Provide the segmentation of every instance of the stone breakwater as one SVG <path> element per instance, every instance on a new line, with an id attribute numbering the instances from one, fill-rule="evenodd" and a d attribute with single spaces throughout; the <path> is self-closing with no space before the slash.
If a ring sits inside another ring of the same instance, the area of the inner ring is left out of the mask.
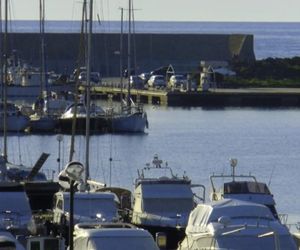
<path id="1" fill-rule="evenodd" d="M 230 61 L 234 59 L 250 62 L 255 60 L 253 41 L 253 35 L 242 34 L 229 35 L 231 34 L 152 34 L 140 33 L 134 35 L 132 41 L 133 50 L 132 58 L 133 64 L 138 72 L 147 72 L 164 65 L 172 64 L 177 72 L 190 72 L 196 70 L 199 66 L 201 60 Z M 79 48 L 80 34 L 76 33 L 45 33 L 47 69 L 63 73 L 71 73 L 76 66 L 80 49 Z M 116 33 L 95 33 L 92 38 L 93 52 L 92 63 L 94 71 L 98 71 L 104 76 L 118 76 L 120 71 L 120 34 Z M 35 66 L 40 66 L 40 35 L 37 33 L 10 33 L 8 38 L 9 44 L 9 51 L 17 50 L 21 58 Z M 123 64 L 125 69 L 127 64 L 127 34 L 123 35 L 123 47 L 126 48 L 123 54 Z"/>

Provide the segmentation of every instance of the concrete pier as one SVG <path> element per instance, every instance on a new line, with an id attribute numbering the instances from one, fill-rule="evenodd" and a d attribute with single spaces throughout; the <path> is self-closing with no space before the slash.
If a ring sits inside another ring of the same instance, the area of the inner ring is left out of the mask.
<path id="1" fill-rule="evenodd" d="M 154 90 L 142 90 L 132 89 L 131 93 L 133 100 L 137 100 L 139 98 L 142 103 L 155 105 L 172 106 L 184 106 L 189 107 L 193 106 L 224 107 L 294 107 L 300 107 L 300 89 L 296 88 L 248 88 L 246 89 L 212 89 L 206 92 L 184 92 L 176 91 Z M 108 98 L 109 95 L 112 95 L 114 100 L 120 100 L 121 89 L 113 87 L 94 86 L 91 90 L 95 98 Z M 80 91 L 84 91 L 82 87 Z"/>

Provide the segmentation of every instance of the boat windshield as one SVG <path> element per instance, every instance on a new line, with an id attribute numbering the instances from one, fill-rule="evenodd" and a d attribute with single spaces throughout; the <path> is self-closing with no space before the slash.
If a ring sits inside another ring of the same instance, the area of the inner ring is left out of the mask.
<path id="1" fill-rule="evenodd" d="M 220 249 L 231 249 L 235 246 L 239 249 L 247 250 L 258 249 L 297 249 L 295 248 L 295 244 L 296 243 L 292 242 L 292 238 L 288 235 L 279 235 L 275 236 L 273 235 L 262 237 L 258 237 L 258 232 L 255 233 L 249 236 L 245 235 L 228 235 L 224 237 L 219 237 L 217 241 L 217 244 Z M 279 246 L 276 246 L 276 242 L 278 242 Z"/>
<path id="2" fill-rule="evenodd" d="M 97 215 L 97 214 L 101 214 L 103 217 L 112 216 L 116 215 L 116 206 L 113 200 L 111 199 L 77 199 L 74 203 L 74 214 L 80 216 L 93 217 Z M 69 199 L 66 199 L 64 203 L 65 205 L 65 211 L 69 212 Z"/>
<path id="3" fill-rule="evenodd" d="M 119 250 L 132 250 L 136 249 L 151 250 L 156 250 L 158 249 L 153 240 L 151 237 L 129 237 L 125 235 L 126 236 L 120 237 L 121 236 L 115 237 L 115 240 L 111 237 L 92 238 L 89 242 L 88 250 L 96 249 L 101 250 L 112 250 L 110 249 Z"/>
<path id="4" fill-rule="evenodd" d="M 265 183 L 253 182 L 234 182 L 236 181 L 232 182 L 226 183 L 224 185 L 224 194 L 240 194 L 249 193 L 266 194 L 270 195 L 271 194 L 269 189 Z"/>
<path id="5" fill-rule="evenodd" d="M 156 198 L 147 198 L 143 200 L 143 208 L 145 212 L 156 214 L 163 214 L 174 213 L 178 214 L 183 213 L 189 213 L 193 208 L 193 199 L 186 199 L 188 198 L 180 199 L 181 198 L 170 199 L 162 198 L 164 199 Z"/>

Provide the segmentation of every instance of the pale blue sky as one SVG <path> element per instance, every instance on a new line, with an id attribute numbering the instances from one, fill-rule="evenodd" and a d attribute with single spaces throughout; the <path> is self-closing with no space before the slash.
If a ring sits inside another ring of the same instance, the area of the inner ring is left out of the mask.
<path id="1" fill-rule="evenodd" d="M 135 13 L 135 20 L 156 21 L 259 21 L 284 22 L 289 21 L 296 22 L 300 22 L 300 0 L 208 0 L 134 0 L 134 6 L 137 10 Z M 46 16 L 47 20 L 73 20 L 80 19 L 81 0 L 46 0 Z M 100 16 L 102 20 L 120 20 L 120 14 L 119 7 L 127 8 L 128 4 L 128 0 L 94 0 L 95 6 L 94 12 Z M 39 0 L 9 0 L 12 4 L 12 19 L 25 19 L 27 20 L 38 19 L 38 8 Z"/>

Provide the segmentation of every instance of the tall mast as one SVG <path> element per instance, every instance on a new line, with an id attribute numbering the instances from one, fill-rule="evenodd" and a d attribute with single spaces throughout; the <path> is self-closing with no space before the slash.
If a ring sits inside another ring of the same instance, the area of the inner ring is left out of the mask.
<path id="1" fill-rule="evenodd" d="M 81 32 L 79 44 L 79 48 L 78 63 L 75 76 L 75 84 L 76 86 L 75 91 L 74 110 L 72 124 L 72 134 L 71 138 L 70 147 L 69 162 L 73 161 L 73 157 L 75 152 L 74 147 L 75 149 L 75 143 L 76 123 L 77 108 L 78 102 L 78 90 L 80 69 L 82 61 L 84 65 L 86 63 L 85 58 L 85 48 L 83 48 L 86 43 L 85 42 L 84 32 L 85 30 L 85 23 L 86 10 L 87 0 L 84 0 L 83 4 L 82 13 Z"/>
<path id="2" fill-rule="evenodd" d="M 129 0 L 129 9 L 128 26 L 128 61 L 127 65 L 128 65 L 127 69 L 128 77 L 127 96 L 127 104 L 129 108 L 131 105 L 130 98 L 130 85 L 131 67 L 131 13 L 132 7 L 131 0 Z"/>
<path id="3" fill-rule="evenodd" d="M 3 91 L 3 123 L 4 121 L 3 128 L 3 137 L 4 137 L 3 141 L 4 145 L 3 154 L 5 160 L 7 161 L 8 156 L 7 155 L 7 77 L 7 42 L 8 22 L 8 0 L 5 0 L 5 29 L 3 45 L 3 49 L 4 53 L 3 57 L 4 63 L 4 72 Z"/>
<path id="4" fill-rule="evenodd" d="M 121 10 L 121 26 L 120 43 L 120 79 L 121 91 L 121 95 L 120 97 L 121 101 L 121 105 L 123 102 L 123 18 L 124 8 L 120 8 Z"/>
<path id="5" fill-rule="evenodd" d="M 4 91 L 3 84 L 3 53 L 3 38 L 2 21 L 2 0 L 0 0 L 0 75 L 1 91 L 1 102 L 5 101 L 3 99 L 4 94 L 3 91 Z"/>
<path id="6" fill-rule="evenodd" d="M 40 91 L 40 95 L 42 98 L 43 91 L 45 88 L 45 57 L 44 59 L 45 53 L 44 34 L 44 27 L 45 15 L 45 11 L 44 6 L 45 2 L 44 0 L 40 0 L 40 39 L 41 45 L 40 43 L 41 48 L 41 52 L 40 56 L 41 60 L 41 82 Z"/>
<path id="7" fill-rule="evenodd" d="M 86 159 L 85 165 L 86 169 L 85 174 L 85 183 L 86 183 L 90 176 L 89 169 L 89 152 L 90 122 L 90 84 L 91 64 L 91 44 L 92 32 L 93 12 L 93 0 L 90 0 L 89 19 L 89 23 L 88 42 L 87 46 L 88 51 L 87 58 L 87 66 L 86 79 L 87 83 L 86 90 L 86 108 L 87 112 L 86 117 Z"/>

